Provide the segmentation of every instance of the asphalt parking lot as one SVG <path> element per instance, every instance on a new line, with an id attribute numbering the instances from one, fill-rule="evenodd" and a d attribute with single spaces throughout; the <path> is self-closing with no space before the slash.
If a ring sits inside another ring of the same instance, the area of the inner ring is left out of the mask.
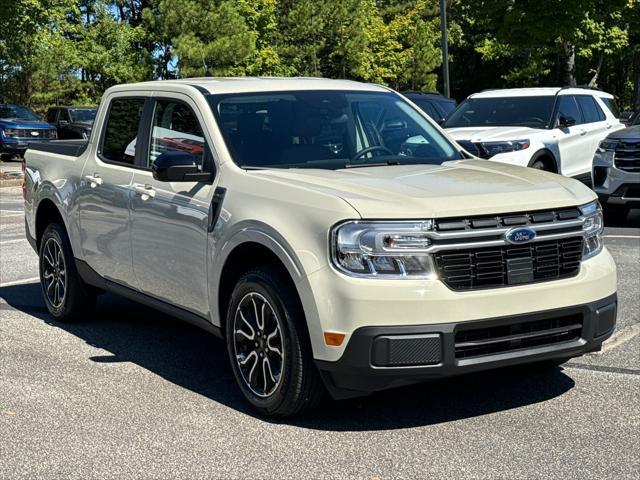
<path id="1" fill-rule="evenodd" d="M 574 359 L 564 366 L 545 370 L 525 368 L 491 372 L 388 391 L 365 398 L 323 404 L 322 408 L 298 419 L 275 422 L 256 417 L 249 411 L 237 390 L 220 341 L 188 325 L 109 294 L 100 298 L 96 316 L 91 322 L 69 325 L 54 323 L 45 311 L 37 279 L 37 258 L 25 239 L 20 188 L 1 188 L 0 193 L 0 478 L 32 477 L 39 478 L 346 478 L 380 479 L 396 477 L 460 478 L 640 478 L 640 211 L 635 209 L 624 224 L 606 227 L 606 244 L 618 264 L 620 309 L 617 330 L 601 352 Z"/>

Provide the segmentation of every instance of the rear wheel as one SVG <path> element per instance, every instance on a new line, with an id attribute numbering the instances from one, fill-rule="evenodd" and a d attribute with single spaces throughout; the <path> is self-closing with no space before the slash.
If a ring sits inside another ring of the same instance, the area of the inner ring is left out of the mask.
<path id="1" fill-rule="evenodd" d="M 49 312 L 56 320 L 66 322 L 77 321 L 83 319 L 92 312 L 95 306 L 96 296 L 87 285 L 82 282 L 77 271 L 69 240 L 64 228 L 59 223 L 53 223 L 47 226 L 40 241 L 39 260 L 40 281 L 44 300 Z"/>
<path id="2" fill-rule="evenodd" d="M 295 415 L 318 405 L 324 395 L 324 387 L 313 361 L 310 343 L 305 328 L 305 318 L 296 295 L 285 275 L 276 268 L 264 267 L 249 272 L 242 276 L 234 288 L 226 317 L 226 338 L 228 354 L 235 378 L 242 392 L 253 408 L 262 414 L 277 417 L 285 417 Z"/>

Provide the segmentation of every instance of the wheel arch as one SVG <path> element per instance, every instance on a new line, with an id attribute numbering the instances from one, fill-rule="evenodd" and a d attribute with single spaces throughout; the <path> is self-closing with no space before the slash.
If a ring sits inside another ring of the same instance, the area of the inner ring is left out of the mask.
<path id="1" fill-rule="evenodd" d="M 309 309 L 309 304 L 305 301 L 304 288 L 303 284 L 306 277 L 302 266 L 289 245 L 275 233 L 269 232 L 256 228 L 247 228 L 240 231 L 228 240 L 216 256 L 212 270 L 210 294 L 211 311 L 213 323 L 224 330 L 227 309 L 229 300 L 234 287 L 241 275 L 247 271 L 263 265 L 277 267 L 289 278 L 305 314 L 308 332 L 309 327 L 309 319 L 313 314 Z"/>
<path id="2" fill-rule="evenodd" d="M 552 170 L 550 170 L 554 173 L 560 173 L 559 165 L 556 157 L 554 153 L 550 149 L 546 148 L 540 148 L 531 158 L 527 166 L 530 167 L 537 161 L 542 159 Z"/>
<path id="3" fill-rule="evenodd" d="M 55 202 L 50 198 L 43 198 L 38 204 L 35 215 L 35 235 L 36 245 L 39 251 L 42 236 L 47 226 L 52 223 L 56 222 L 61 224 L 64 229 L 68 231 L 63 215 Z"/>

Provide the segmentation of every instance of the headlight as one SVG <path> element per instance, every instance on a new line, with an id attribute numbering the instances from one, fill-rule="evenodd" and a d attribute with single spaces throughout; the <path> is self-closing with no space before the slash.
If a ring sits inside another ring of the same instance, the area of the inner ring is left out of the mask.
<path id="1" fill-rule="evenodd" d="M 56 139 L 58 138 L 57 134 L 57 130 L 51 130 L 50 137 L 51 138 Z"/>
<path id="2" fill-rule="evenodd" d="M 529 139 L 523 139 L 521 140 L 508 141 L 492 142 L 485 142 L 481 143 L 482 147 L 489 156 L 493 156 L 498 154 L 522 150 L 529 148 L 530 144 Z"/>
<path id="3" fill-rule="evenodd" d="M 609 152 L 614 152 L 616 147 L 619 142 L 618 140 L 612 140 L 606 139 L 602 141 L 601 141 L 598 148 L 598 152 L 602 153 Z"/>
<path id="4" fill-rule="evenodd" d="M 603 247 L 603 241 L 602 236 L 604 228 L 603 217 L 601 208 L 598 202 L 595 201 L 588 204 L 581 206 L 580 209 L 585 219 L 583 225 L 583 231 L 585 234 L 585 241 L 583 249 L 583 260 L 593 257 L 601 251 Z"/>
<path id="5" fill-rule="evenodd" d="M 371 278 L 392 278 L 427 279 L 435 278 L 432 257 L 425 250 L 432 244 L 426 233 L 433 229 L 433 222 L 429 220 L 417 222 L 372 222 L 350 221 L 337 226 L 331 232 L 332 263 L 341 271 L 351 276 Z"/>
<path id="6" fill-rule="evenodd" d="M 17 129 L 4 129 L 3 132 L 5 137 L 11 137 L 9 138 L 17 137 L 19 132 L 18 131 Z"/>

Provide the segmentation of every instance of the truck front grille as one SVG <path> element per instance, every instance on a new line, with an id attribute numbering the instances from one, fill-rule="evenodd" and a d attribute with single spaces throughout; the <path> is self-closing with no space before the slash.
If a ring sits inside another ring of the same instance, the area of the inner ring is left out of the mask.
<path id="1" fill-rule="evenodd" d="M 570 237 L 557 240 L 542 241 L 525 245 L 509 245 L 494 247 L 443 250 L 435 254 L 436 267 L 440 278 L 452 290 L 464 290 L 490 288 L 552 280 L 574 276 L 579 272 L 583 248 L 583 237 Z"/>
<path id="2" fill-rule="evenodd" d="M 614 160 L 616 168 L 626 171 L 640 173 L 640 140 L 622 140 L 616 145 Z"/>
<path id="3" fill-rule="evenodd" d="M 16 137 L 22 139 L 34 140 L 43 139 L 49 139 L 56 138 L 56 129 L 35 129 L 19 128 L 14 130 L 17 132 Z"/>
<path id="4" fill-rule="evenodd" d="M 465 359 L 493 355 L 508 352 L 546 346 L 566 342 L 574 341 L 580 338 L 582 329 L 583 319 L 581 313 L 562 317 L 489 327 L 478 328 L 458 331 L 455 335 L 455 359 Z"/>

